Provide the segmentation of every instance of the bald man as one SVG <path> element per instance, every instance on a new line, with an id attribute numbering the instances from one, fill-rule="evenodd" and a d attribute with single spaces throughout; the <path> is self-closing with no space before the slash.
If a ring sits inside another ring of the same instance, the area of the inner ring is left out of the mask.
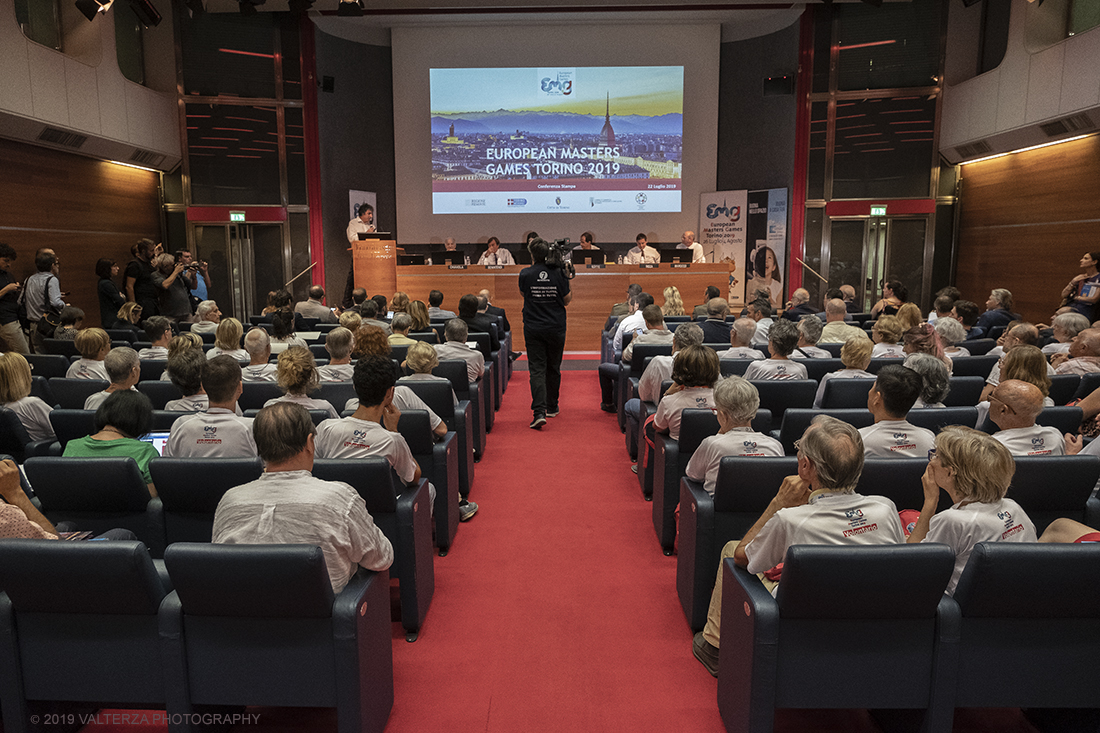
<path id="1" fill-rule="evenodd" d="M 989 417 L 1000 430 L 992 436 L 1006 446 L 1014 456 L 1065 455 L 1065 441 L 1059 430 L 1052 427 L 1036 425 L 1035 420 L 1044 408 L 1044 397 L 1039 388 L 1032 384 L 1018 380 L 1004 380 L 989 395 Z"/>
<path id="2" fill-rule="evenodd" d="M 818 311 L 809 304 L 810 296 L 808 291 L 803 288 L 798 288 L 792 294 L 787 308 L 782 315 L 782 318 L 798 323 L 804 315 L 815 315 Z"/>
<path id="3" fill-rule="evenodd" d="M 1056 374 L 1073 374 L 1082 375 L 1095 372 L 1100 372 L 1100 329 L 1094 328 L 1089 328 L 1078 333 L 1071 341 L 1068 354 L 1056 354 L 1051 357 L 1051 363 L 1055 368 Z"/>
<path id="4" fill-rule="evenodd" d="M 842 294 L 842 299 L 846 308 L 846 312 L 851 313 L 861 313 L 864 311 L 856 301 L 856 292 L 853 286 L 849 285 L 843 285 L 839 288 Z"/>
<path id="5" fill-rule="evenodd" d="M 692 250 L 692 263 L 702 263 L 706 261 L 703 251 L 702 245 L 695 242 L 695 233 L 689 230 L 684 232 L 681 239 L 681 243 L 677 245 L 677 249 L 688 249 Z"/>
<path id="6" fill-rule="evenodd" d="M 866 332 L 860 328 L 845 322 L 845 316 L 847 312 L 844 300 L 839 299 L 831 299 L 826 304 L 826 324 L 817 343 L 845 343 L 849 339 L 855 337 L 867 338 Z"/>

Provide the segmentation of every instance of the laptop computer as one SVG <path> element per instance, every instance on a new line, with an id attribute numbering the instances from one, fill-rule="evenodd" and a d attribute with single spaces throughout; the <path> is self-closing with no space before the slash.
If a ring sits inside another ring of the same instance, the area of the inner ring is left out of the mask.
<path id="1" fill-rule="evenodd" d="M 141 437 L 140 441 L 151 443 L 158 453 L 163 456 L 164 449 L 169 438 L 170 431 L 154 431 Z"/>
<path id="2" fill-rule="evenodd" d="M 691 249 L 669 249 L 660 251 L 660 262 L 665 263 L 689 263 L 692 261 L 693 253 Z"/>
<path id="3" fill-rule="evenodd" d="M 575 264 L 582 264 L 586 262 L 594 265 L 604 264 L 606 260 L 606 256 L 604 250 L 594 249 L 575 249 L 571 251 L 571 261 Z"/>

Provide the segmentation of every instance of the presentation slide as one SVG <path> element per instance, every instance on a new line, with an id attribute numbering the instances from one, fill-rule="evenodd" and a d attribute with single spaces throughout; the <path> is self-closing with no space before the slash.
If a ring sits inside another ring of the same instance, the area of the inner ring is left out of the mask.
<path id="1" fill-rule="evenodd" d="M 483 68 L 430 68 L 431 162 L 432 214 L 484 214 L 682 212 L 684 66 L 637 66 L 629 67 Z"/>

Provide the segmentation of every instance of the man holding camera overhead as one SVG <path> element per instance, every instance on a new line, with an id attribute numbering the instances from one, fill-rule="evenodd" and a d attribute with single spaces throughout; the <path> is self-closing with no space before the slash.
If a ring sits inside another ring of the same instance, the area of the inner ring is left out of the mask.
<path id="1" fill-rule="evenodd" d="M 565 343 L 567 315 L 565 309 L 572 297 L 569 282 L 560 265 L 563 256 L 555 256 L 549 265 L 550 245 L 539 237 L 528 243 L 533 265 L 522 270 L 517 281 L 524 300 L 523 312 L 524 336 L 528 353 L 533 417 L 530 427 L 539 430 L 547 423 L 547 417 L 556 417 L 559 410 L 560 372 Z"/>

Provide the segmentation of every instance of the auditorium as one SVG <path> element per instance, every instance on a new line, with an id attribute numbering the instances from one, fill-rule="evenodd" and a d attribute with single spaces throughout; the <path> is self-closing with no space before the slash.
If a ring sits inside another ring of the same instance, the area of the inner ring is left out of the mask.
<path id="1" fill-rule="evenodd" d="M 0 0 L 0 623 L 0 730 L 165 733 L 211 726 L 241 731 L 901 731 L 1100 731 L 1100 694 L 1091 670 L 1100 640 L 1100 425 L 1100 5 L 1094 0 L 636 0 Z"/>

